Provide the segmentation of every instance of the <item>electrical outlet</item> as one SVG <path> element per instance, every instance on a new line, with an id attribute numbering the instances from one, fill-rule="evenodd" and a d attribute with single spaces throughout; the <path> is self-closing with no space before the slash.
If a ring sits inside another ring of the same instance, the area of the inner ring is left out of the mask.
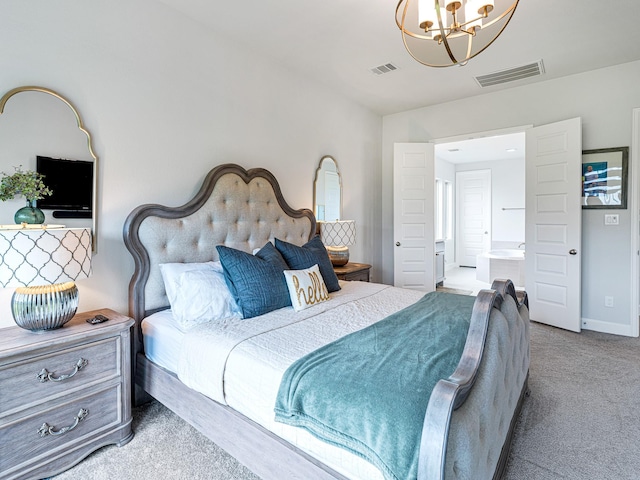
<path id="1" fill-rule="evenodd" d="M 604 224 L 607 225 L 619 225 L 619 214 L 605 214 L 604 217 Z"/>
<path id="2" fill-rule="evenodd" d="M 614 305 L 614 300 L 613 296 L 605 296 L 604 299 L 604 303 L 605 307 L 613 307 Z"/>

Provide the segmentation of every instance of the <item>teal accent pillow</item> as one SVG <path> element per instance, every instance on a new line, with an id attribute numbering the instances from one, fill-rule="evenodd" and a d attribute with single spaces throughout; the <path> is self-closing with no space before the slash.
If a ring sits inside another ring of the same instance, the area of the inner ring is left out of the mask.
<path id="1" fill-rule="evenodd" d="M 311 240 L 301 247 L 275 238 L 275 247 L 279 251 L 291 270 L 301 270 L 309 268 L 317 264 L 328 291 L 332 293 L 341 289 L 338 279 L 328 255 L 326 249 L 319 236 L 315 236 Z"/>
<path id="2" fill-rule="evenodd" d="M 255 317 L 286 306 L 292 306 L 287 285 L 283 272 L 289 268 L 282 256 L 271 243 L 268 243 L 254 255 L 222 245 L 216 246 L 224 271 L 225 279 L 245 319 Z"/>

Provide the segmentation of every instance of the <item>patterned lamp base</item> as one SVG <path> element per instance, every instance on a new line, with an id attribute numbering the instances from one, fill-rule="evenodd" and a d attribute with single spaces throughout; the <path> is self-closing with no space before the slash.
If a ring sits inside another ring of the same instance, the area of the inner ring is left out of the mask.
<path id="1" fill-rule="evenodd" d="M 348 247 L 344 246 L 342 247 L 326 246 L 327 253 L 331 261 L 334 266 L 343 266 L 347 264 L 349 260 L 349 251 Z"/>
<path id="2" fill-rule="evenodd" d="M 12 297 L 11 306 L 14 319 L 17 325 L 28 330 L 39 332 L 60 328 L 75 315 L 78 305 L 78 290 L 74 282 L 68 282 L 53 285 L 26 287 L 18 287 Z"/>

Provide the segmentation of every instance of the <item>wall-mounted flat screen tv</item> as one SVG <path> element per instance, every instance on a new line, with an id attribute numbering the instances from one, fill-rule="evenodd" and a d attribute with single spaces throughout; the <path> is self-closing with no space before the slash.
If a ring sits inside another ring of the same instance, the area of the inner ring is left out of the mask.
<path id="1" fill-rule="evenodd" d="M 37 201 L 37 206 L 42 209 L 91 212 L 92 208 L 93 182 L 93 174 L 94 162 L 88 161 L 57 159 L 37 155 L 37 172 L 44 175 L 44 183 L 52 190 L 53 194 Z"/>

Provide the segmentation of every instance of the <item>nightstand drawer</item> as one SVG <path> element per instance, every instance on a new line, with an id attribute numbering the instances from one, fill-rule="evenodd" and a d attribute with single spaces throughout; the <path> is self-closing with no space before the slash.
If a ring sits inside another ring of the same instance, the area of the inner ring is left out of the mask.
<path id="1" fill-rule="evenodd" d="M 343 266 L 334 266 L 334 270 L 339 280 L 350 281 L 357 281 L 370 282 L 370 273 L 371 265 L 366 264 L 354 263 L 350 262 Z"/>
<path id="2" fill-rule="evenodd" d="M 362 270 L 360 271 L 347 274 L 344 275 L 344 280 L 347 281 L 356 281 L 369 282 L 369 271 L 368 269 L 366 270 Z"/>
<path id="3" fill-rule="evenodd" d="M 74 443 L 83 443 L 87 440 L 121 421 L 121 386 L 118 384 L 79 399 L 72 399 L 45 410 L 34 409 L 30 412 L 25 412 L 25 416 L 0 428 L 0 472 L 10 477 L 11 470 L 24 461 L 43 463 L 71 449 Z"/>
<path id="4" fill-rule="evenodd" d="M 10 364 L 0 367 L 0 419 L 12 413 L 13 410 L 27 408 L 34 404 L 40 403 L 53 396 L 65 394 L 76 388 L 84 388 L 96 382 L 120 375 L 119 346 L 121 337 L 112 337 L 103 340 L 86 344 L 45 355 L 34 357 L 22 362 Z"/>

